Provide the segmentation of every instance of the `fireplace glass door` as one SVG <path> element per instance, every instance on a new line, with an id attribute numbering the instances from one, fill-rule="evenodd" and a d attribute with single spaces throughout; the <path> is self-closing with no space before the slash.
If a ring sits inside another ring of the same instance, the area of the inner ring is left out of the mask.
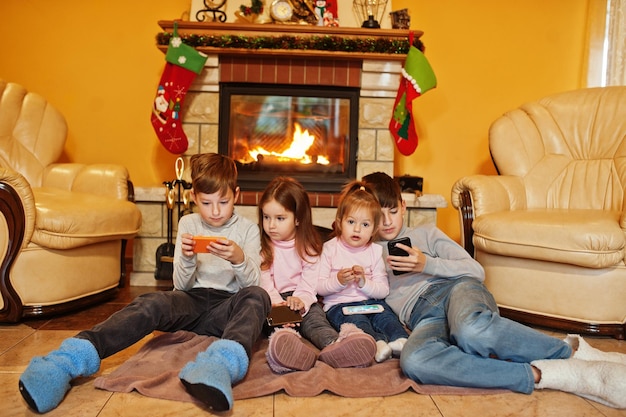
<path id="1" fill-rule="evenodd" d="M 243 84 L 225 83 L 220 86 L 219 152 L 228 155 L 236 161 L 239 173 L 239 184 L 243 190 L 262 190 L 274 176 L 283 175 L 295 177 L 310 191 L 327 192 L 338 192 L 346 182 L 355 177 L 356 165 L 356 148 L 358 125 L 358 89 L 314 86 L 299 86 L 263 84 Z"/>

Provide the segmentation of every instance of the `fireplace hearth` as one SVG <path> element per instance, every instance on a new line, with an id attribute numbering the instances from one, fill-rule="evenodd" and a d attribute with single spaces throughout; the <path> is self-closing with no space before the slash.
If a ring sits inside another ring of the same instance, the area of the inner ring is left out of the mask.
<path id="1" fill-rule="evenodd" d="M 291 176 L 299 180 L 309 191 L 328 192 L 338 192 L 344 184 L 355 177 L 356 171 L 359 95 L 359 89 L 316 86 L 297 86 L 280 84 L 222 83 L 220 87 L 219 144 L 218 151 L 233 158 L 238 165 L 240 187 L 244 190 L 262 190 L 271 179 L 277 175 Z"/>

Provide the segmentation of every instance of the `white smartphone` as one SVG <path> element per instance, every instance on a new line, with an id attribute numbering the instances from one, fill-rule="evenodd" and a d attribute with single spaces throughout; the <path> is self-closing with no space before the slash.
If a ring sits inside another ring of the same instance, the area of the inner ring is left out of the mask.
<path id="1" fill-rule="evenodd" d="M 384 307 L 379 304 L 374 304 L 370 305 L 345 306 L 341 310 L 345 315 L 362 314 L 368 314 L 379 313 L 384 311 Z"/>

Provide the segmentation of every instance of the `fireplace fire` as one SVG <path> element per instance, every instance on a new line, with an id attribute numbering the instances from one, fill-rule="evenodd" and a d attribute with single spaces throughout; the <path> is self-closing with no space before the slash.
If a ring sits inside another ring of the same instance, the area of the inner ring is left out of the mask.
<path id="1" fill-rule="evenodd" d="M 271 157 L 276 164 L 287 163 L 297 163 L 307 165 L 314 163 L 325 165 L 329 165 L 329 160 L 327 155 L 319 155 L 317 154 L 311 155 L 310 150 L 317 138 L 310 134 L 308 130 L 303 131 L 300 125 L 294 121 L 295 130 L 293 134 L 292 140 L 289 146 L 286 150 L 281 152 L 275 151 L 269 151 L 260 145 L 248 151 L 248 154 L 243 156 L 241 162 L 245 162 L 247 155 L 252 156 L 252 161 L 263 162 L 269 162 Z M 287 138 L 290 136 L 287 131 Z"/>
<path id="2" fill-rule="evenodd" d="M 346 182 L 355 177 L 358 122 L 359 90 L 355 88 L 344 88 L 317 86 L 300 86 L 272 84 L 224 83 L 220 85 L 219 152 L 228 155 L 237 162 L 239 173 L 239 184 L 243 190 L 261 190 L 276 175 L 287 175 L 297 178 L 309 191 L 328 192 L 338 192 Z"/>

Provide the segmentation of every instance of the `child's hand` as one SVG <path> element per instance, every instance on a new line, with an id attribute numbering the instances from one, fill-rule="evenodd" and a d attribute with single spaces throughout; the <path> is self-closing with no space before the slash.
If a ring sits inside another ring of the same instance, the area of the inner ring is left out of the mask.
<path id="1" fill-rule="evenodd" d="M 243 262 L 245 258 L 243 251 L 234 241 L 225 238 L 214 241 L 209 244 L 209 253 L 213 254 L 223 259 L 228 261 L 232 264 L 239 264 Z"/>
<path id="2" fill-rule="evenodd" d="M 191 257 L 195 255 L 194 250 L 193 252 L 195 242 L 193 239 L 193 235 L 186 233 L 185 233 L 181 235 L 181 244 L 182 254 L 187 257 Z"/>
<path id="3" fill-rule="evenodd" d="M 290 306 L 289 302 L 290 298 L 294 298 L 299 301 L 299 298 L 295 297 L 287 297 L 287 300 L 277 304 L 272 304 L 272 307 L 277 306 L 279 306 L 288 305 L 290 309 L 295 310 L 297 309 Z M 284 324 L 279 327 L 286 328 L 296 328 L 300 326 L 300 323 L 286 323 Z M 304 306 L 300 311 L 302 315 L 304 312 Z M 304 305 L 304 303 L 301 304 Z"/>
<path id="4" fill-rule="evenodd" d="M 406 251 L 410 255 L 406 256 L 397 256 L 389 255 L 387 258 L 388 265 L 394 270 L 406 272 L 414 272 L 419 273 L 423 271 L 426 261 L 426 256 L 418 249 L 404 245 L 398 242 L 397 247 Z"/>
<path id="5" fill-rule="evenodd" d="M 339 270 L 337 274 L 337 278 L 340 284 L 344 286 L 345 286 L 349 283 L 354 281 L 354 275 L 352 267 L 348 268 L 344 268 Z"/>
<path id="6" fill-rule="evenodd" d="M 352 271 L 354 278 L 354 282 L 356 282 L 360 289 L 361 288 L 365 285 L 365 271 L 363 267 L 359 265 L 355 265 L 352 267 Z"/>
<path id="7" fill-rule="evenodd" d="M 288 296 L 286 300 L 286 304 L 288 305 L 291 310 L 298 311 L 302 314 L 304 314 L 305 310 L 305 305 L 303 301 L 298 297 L 290 296 Z"/>

